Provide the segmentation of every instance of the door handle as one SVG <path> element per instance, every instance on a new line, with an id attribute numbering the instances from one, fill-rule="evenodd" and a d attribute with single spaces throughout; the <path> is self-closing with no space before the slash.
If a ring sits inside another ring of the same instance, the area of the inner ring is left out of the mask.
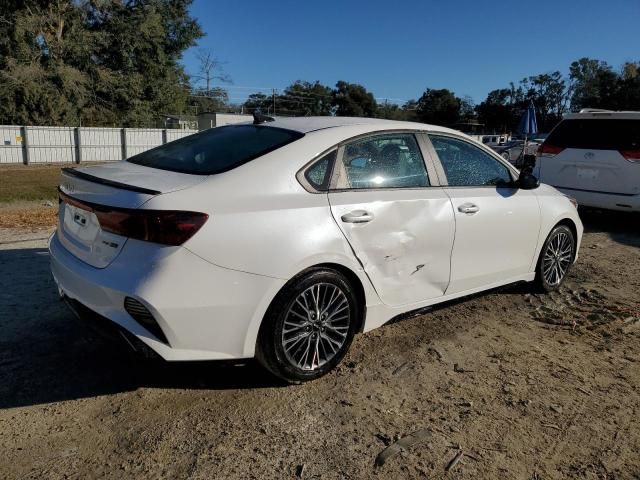
<path id="1" fill-rule="evenodd" d="M 466 214 L 473 214 L 478 212 L 480 208 L 476 205 L 472 203 L 466 203 L 461 205 L 458 208 L 459 211 Z"/>
<path id="2" fill-rule="evenodd" d="M 370 221 L 374 218 L 373 214 L 363 210 L 357 210 L 348 213 L 341 216 L 341 220 L 346 223 L 366 223 Z"/>

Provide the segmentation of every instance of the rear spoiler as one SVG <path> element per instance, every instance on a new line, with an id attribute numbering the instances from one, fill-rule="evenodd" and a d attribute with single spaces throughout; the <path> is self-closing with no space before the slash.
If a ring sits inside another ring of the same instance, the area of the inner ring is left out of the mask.
<path id="1" fill-rule="evenodd" d="M 111 186 L 124 190 L 126 190 L 144 194 L 155 195 L 161 194 L 163 192 L 145 188 L 105 179 L 86 173 L 77 170 L 73 168 L 63 168 L 62 172 L 67 175 L 75 177 L 95 183 Z"/>

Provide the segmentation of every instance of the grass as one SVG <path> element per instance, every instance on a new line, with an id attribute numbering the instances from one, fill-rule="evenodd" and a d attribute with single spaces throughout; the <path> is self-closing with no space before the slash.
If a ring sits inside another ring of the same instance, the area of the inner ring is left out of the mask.
<path id="1" fill-rule="evenodd" d="M 0 228 L 41 228 L 55 226 L 57 218 L 57 189 L 60 178 L 60 171 L 63 165 L 26 166 L 22 165 L 0 165 Z M 45 206 L 41 203 L 47 200 L 51 201 L 53 206 Z"/>
<path id="2" fill-rule="evenodd" d="M 60 178 L 60 171 L 63 165 L 50 165 L 38 166 L 32 165 L 28 166 L 22 165 L 2 165 L 0 168 L 0 204 L 5 203 L 11 203 L 23 201 L 55 200 L 57 196 L 57 189 Z"/>

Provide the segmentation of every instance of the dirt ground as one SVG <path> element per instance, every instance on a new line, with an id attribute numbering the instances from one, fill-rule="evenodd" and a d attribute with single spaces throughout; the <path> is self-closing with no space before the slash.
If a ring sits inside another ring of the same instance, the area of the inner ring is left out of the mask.
<path id="1" fill-rule="evenodd" d="M 532 294 L 527 285 L 516 285 L 448 304 L 421 315 L 414 315 L 358 337 L 338 370 L 317 381 L 299 386 L 282 386 L 251 362 L 245 366 L 211 363 L 149 365 L 124 355 L 107 344 L 90 341 L 59 300 L 47 268 L 46 229 L 0 229 L 0 478 L 277 478 L 365 478 L 552 479 L 557 478 L 640 479 L 640 223 L 637 216 L 591 213 L 585 215 L 586 232 L 579 260 L 562 290 L 551 295 Z M 376 467 L 376 456 L 395 440 L 416 433 L 420 440 Z M 445 470 L 461 448 L 461 460 Z"/>

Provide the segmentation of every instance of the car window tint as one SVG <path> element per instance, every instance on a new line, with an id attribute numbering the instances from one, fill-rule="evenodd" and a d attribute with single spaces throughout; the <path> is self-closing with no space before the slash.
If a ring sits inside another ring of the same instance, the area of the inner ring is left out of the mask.
<path id="1" fill-rule="evenodd" d="M 208 129 L 136 155 L 128 159 L 129 162 L 154 168 L 184 173 L 207 175 L 224 172 L 286 145 L 304 136 L 301 132 L 260 125 L 233 125 Z"/>
<path id="2" fill-rule="evenodd" d="M 385 134 L 356 141 L 345 145 L 342 161 L 347 178 L 341 178 L 338 188 L 364 189 L 379 188 L 413 188 L 429 186 L 429 182 L 423 159 L 414 136 L 410 134 Z"/>
<path id="3" fill-rule="evenodd" d="M 431 135 L 429 136 L 441 162 L 450 186 L 475 186 L 498 185 L 511 183 L 512 179 L 508 169 L 501 163 L 479 148 L 465 141 L 443 136 Z"/>
<path id="4" fill-rule="evenodd" d="M 327 154 L 317 161 L 306 170 L 305 175 L 306 180 L 318 191 L 324 191 L 328 190 L 331 172 L 333 163 L 336 157 L 336 152 L 335 150 Z"/>
<path id="5" fill-rule="evenodd" d="M 620 119 L 571 119 L 563 120 L 548 136 L 545 143 L 565 148 L 604 150 L 634 150 L 640 148 L 640 120 Z"/>

